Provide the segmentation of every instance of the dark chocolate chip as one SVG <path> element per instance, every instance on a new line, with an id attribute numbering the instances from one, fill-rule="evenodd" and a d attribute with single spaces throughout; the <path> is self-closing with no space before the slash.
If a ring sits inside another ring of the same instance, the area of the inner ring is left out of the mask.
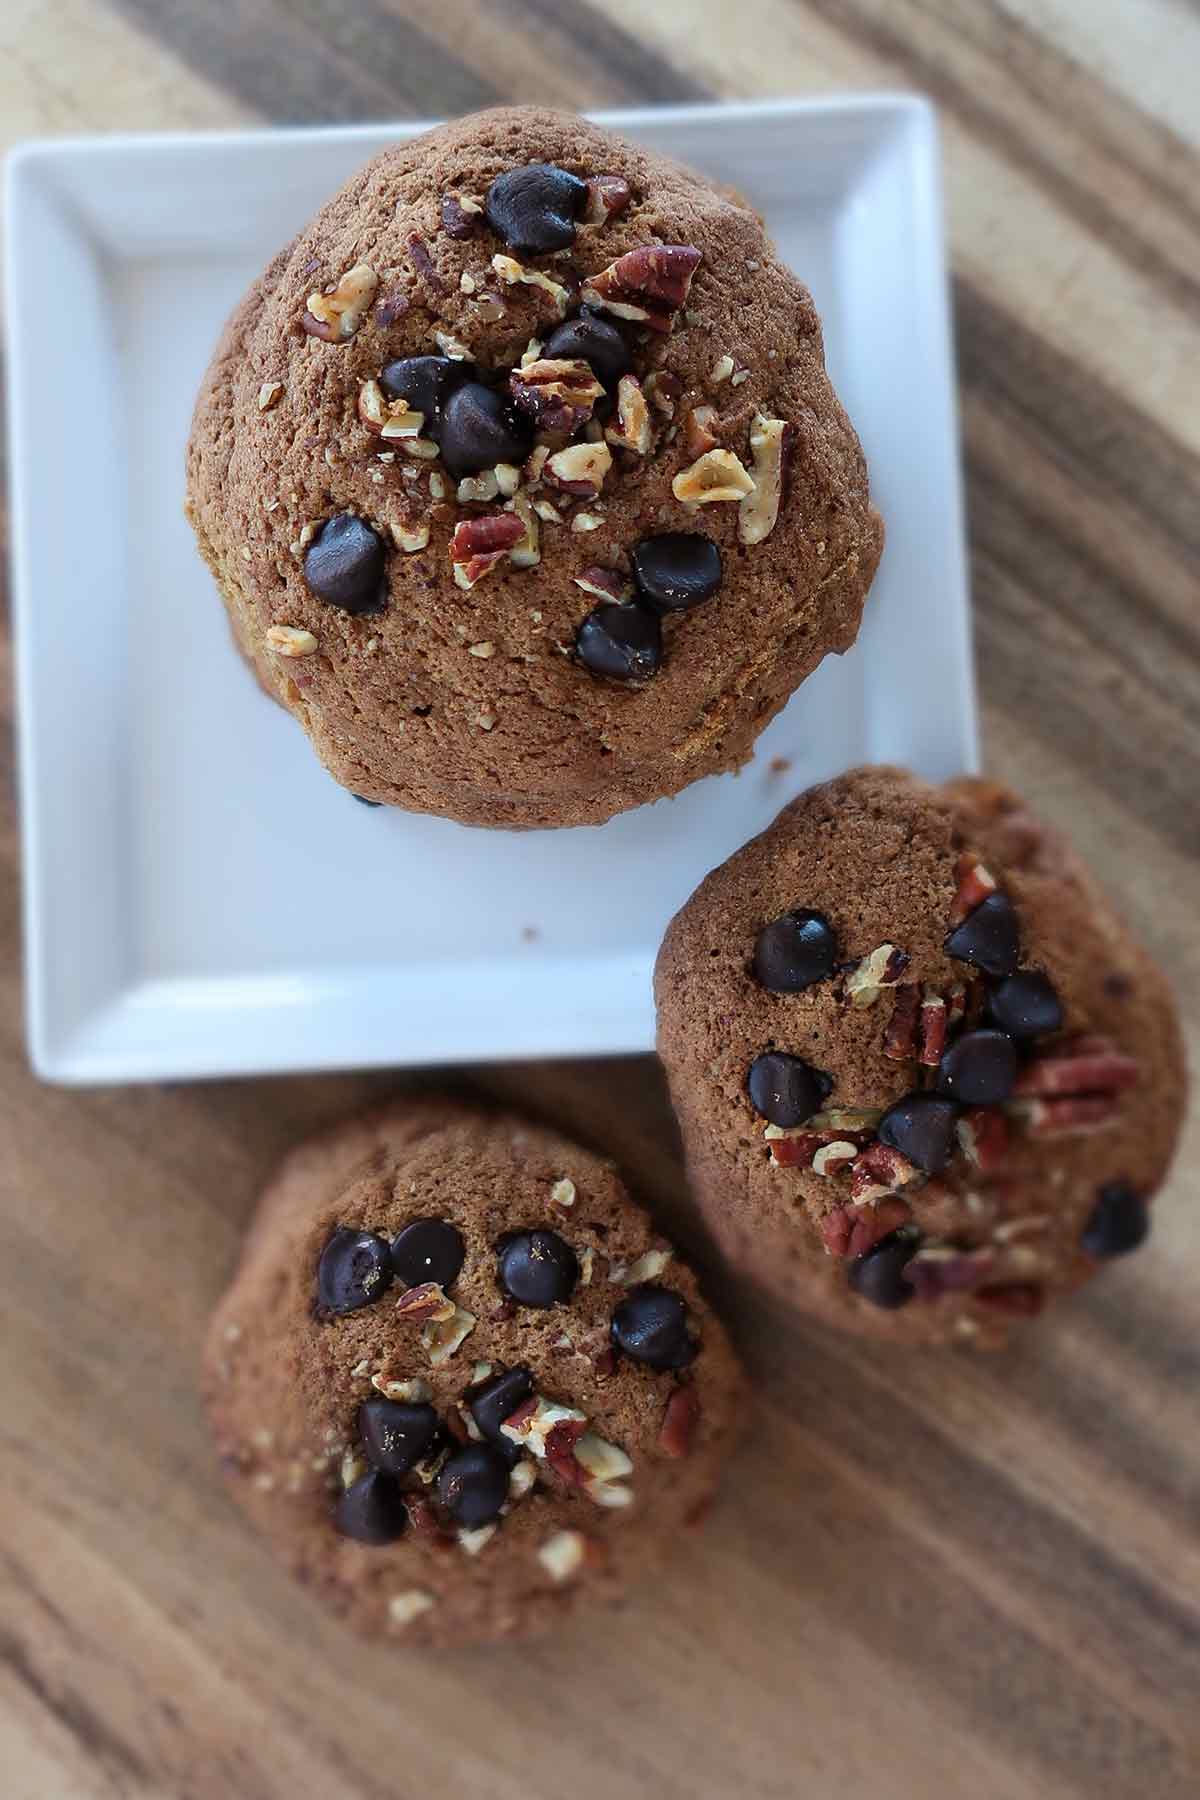
<path id="1" fill-rule="evenodd" d="M 1055 989 L 1045 974 L 1035 970 L 1019 970 L 993 987 L 989 999 L 989 1014 L 997 1025 L 1017 1039 L 1030 1040 L 1059 1030 L 1063 1022 L 1063 1010 Z"/>
<path id="2" fill-rule="evenodd" d="M 887 1109 L 880 1121 L 877 1134 L 881 1142 L 896 1149 L 918 1168 L 930 1174 L 940 1173 L 947 1165 L 955 1148 L 955 1126 L 958 1109 L 952 1100 L 929 1093 L 915 1092 L 906 1096 Z"/>
<path id="3" fill-rule="evenodd" d="M 754 951 L 753 970 L 756 980 L 769 991 L 781 993 L 798 992 L 830 976 L 837 966 L 839 951 L 837 938 L 827 918 L 818 912 L 797 908 L 783 914 L 759 931 Z"/>
<path id="4" fill-rule="evenodd" d="M 848 1273 L 848 1282 L 851 1290 L 875 1306 L 887 1310 L 897 1310 L 915 1299 L 916 1289 L 904 1280 L 904 1270 L 918 1247 L 919 1241 L 915 1234 L 902 1228 L 888 1235 L 851 1263 Z"/>
<path id="5" fill-rule="evenodd" d="M 659 612 L 688 610 L 709 599 L 719 588 L 722 576 L 722 563 L 718 546 L 709 538 L 699 533 L 669 532 L 641 539 L 632 549 L 631 558 L 635 580 L 644 602 Z"/>
<path id="6" fill-rule="evenodd" d="M 674 1370 L 684 1368 L 694 1360 L 699 1346 L 687 1331 L 687 1309 L 682 1297 L 675 1291 L 656 1284 L 646 1283 L 635 1286 L 614 1310 L 611 1326 L 612 1343 L 623 1354 L 656 1370 Z"/>
<path id="7" fill-rule="evenodd" d="M 520 1449 L 502 1434 L 501 1425 L 535 1391 L 531 1371 L 522 1367 L 515 1367 L 490 1377 L 483 1385 L 468 1396 L 469 1411 L 485 1439 L 499 1449 L 511 1466 L 519 1459 Z"/>
<path id="8" fill-rule="evenodd" d="M 1020 943 L 1019 920 L 1011 902 L 1003 893 L 991 893 L 945 938 L 945 948 L 950 956 L 978 967 L 993 976 L 1008 977 L 1015 972 L 1019 959 Z"/>
<path id="9" fill-rule="evenodd" d="M 549 360 L 583 360 L 587 362 L 600 382 L 607 388 L 614 387 L 622 375 L 630 371 L 633 365 L 632 355 L 619 329 L 606 320 L 585 311 L 578 317 L 558 326 L 544 342 L 542 356 Z"/>
<path id="10" fill-rule="evenodd" d="M 1116 1181 L 1102 1187 L 1082 1234 L 1081 1245 L 1086 1254 L 1101 1261 L 1126 1254 L 1136 1249 L 1145 1241 L 1150 1229 L 1150 1214 L 1145 1199 L 1126 1182 Z"/>
<path id="11" fill-rule="evenodd" d="M 437 1478 L 438 1499 L 458 1525 L 471 1529 L 477 1528 L 497 1518 L 507 1498 L 510 1464 L 490 1443 L 468 1444 L 453 1454 L 442 1467 Z"/>
<path id="12" fill-rule="evenodd" d="M 833 1086 L 831 1077 L 797 1057 L 786 1053 L 770 1052 L 759 1056 L 749 1068 L 746 1090 L 757 1113 L 782 1129 L 798 1126 L 820 1109 Z"/>
<path id="13" fill-rule="evenodd" d="M 1017 1050 L 1014 1041 L 1005 1031 L 984 1028 L 966 1032 L 945 1051 L 938 1066 L 937 1083 L 939 1090 L 962 1104 L 972 1106 L 999 1105 L 1012 1093 L 1018 1070 Z"/>
<path id="14" fill-rule="evenodd" d="M 352 797 L 359 803 L 370 808 L 377 809 L 381 807 L 382 803 L 376 802 L 364 796 L 353 794 Z"/>
<path id="15" fill-rule="evenodd" d="M 438 1416 L 432 1405 L 402 1403 L 380 1398 L 366 1401 L 360 1405 L 357 1417 L 357 1427 L 367 1459 L 374 1468 L 395 1476 L 405 1474 L 426 1456 L 440 1429 Z"/>
<path id="16" fill-rule="evenodd" d="M 426 1282 L 436 1282 L 447 1292 L 459 1275 L 465 1255 L 465 1245 L 461 1233 L 448 1221 L 437 1218 L 421 1218 L 405 1226 L 393 1240 L 391 1247 L 392 1264 L 397 1276 L 408 1286 L 417 1286 Z"/>
<path id="17" fill-rule="evenodd" d="M 446 401 L 442 412 L 438 438 L 443 460 L 450 471 L 459 477 L 494 467 L 498 463 L 521 463 L 527 455 L 531 440 L 528 430 L 498 392 L 473 380 L 456 388 Z"/>
<path id="18" fill-rule="evenodd" d="M 322 1308 L 340 1315 L 375 1303 L 392 1283 L 393 1275 L 389 1247 L 384 1239 L 372 1233 L 342 1226 L 335 1230 L 325 1246 L 318 1265 L 317 1280 L 318 1302 Z"/>
<path id="19" fill-rule="evenodd" d="M 599 605 L 585 618 L 578 631 L 576 645 L 579 658 L 593 674 L 624 682 L 644 682 L 656 674 L 662 662 L 662 633 L 658 617 L 636 604 L 606 602 Z"/>
<path id="20" fill-rule="evenodd" d="M 339 1498 L 334 1509 L 334 1525 L 341 1535 L 366 1544 L 380 1545 L 395 1541 L 401 1536 L 407 1524 L 407 1513 L 400 1490 L 388 1475 L 372 1469 L 357 1479 Z"/>
<path id="21" fill-rule="evenodd" d="M 555 1232 L 543 1228 L 510 1233 L 499 1246 L 498 1275 L 501 1287 L 510 1298 L 525 1306 L 546 1308 L 570 1299 L 579 1275 L 578 1260 L 572 1247 Z"/>
<path id="22" fill-rule="evenodd" d="M 311 592 L 323 602 L 351 614 L 358 614 L 377 610 L 383 605 L 385 557 L 383 542 L 370 527 L 353 514 L 345 513 L 329 518 L 305 551 L 303 567 L 305 581 Z"/>
<path id="23" fill-rule="evenodd" d="M 423 355 L 395 360 L 384 367 L 378 380 L 389 398 L 405 400 L 411 410 L 420 412 L 424 416 L 423 435 L 436 438 L 443 408 L 453 392 L 475 376 L 474 365 L 465 359 L 458 360 L 436 355 Z"/>
<path id="24" fill-rule="evenodd" d="M 587 201 L 587 184 L 580 178 L 551 164 L 533 164 L 505 171 L 490 184 L 485 197 L 485 214 L 488 224 L 513 250 L 539 255 L 569 247 L 576 237 L 576 223 Z"/>

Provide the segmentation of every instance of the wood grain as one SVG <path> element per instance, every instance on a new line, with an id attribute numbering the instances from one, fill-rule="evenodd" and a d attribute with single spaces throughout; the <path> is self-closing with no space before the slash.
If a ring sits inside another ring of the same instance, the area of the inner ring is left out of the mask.
<path id="1" fill-rule="evenodd" d="M 223 1497 L 198 1415 L 192 1376 L 201 1333 L 265 1170 L 296 1137 L 394 1084 L 355 1076 L 69 1093 L 34 1084 L 21 1047 L 16 828 L 7 735 L 0 824 L 0 1346 L 6 1378 L 0 1424 L 0 1787 L 6 1800 L 463 1794 L 498 1800 L 811 1796 L 1184 1799 L 1200 1790 L 1200 1432 L 1200 1217 L 1195 1119 L 1148 1252 L 1082 1296 L 1000 1362 L 862 1349 L 796 1323 L 712 1261 L 687 1201 L 660 1079 L 648 1059 L 468 1071 L 466 1085 L 525 1104 L 617 1154 L 726 1299 L 756 1380 L 758 1411 L 709 1533 L 682 1552 L 662 1590 L 544 1646 L 428 1659 L 353 1644 L 274 1571 Z M 705 0 L 688 7 L 508 0 L 275 0 L 10 0 L 0 20 L 0 118 L 9 133 L 433 114 L 511 97 L 590 105 L 869 86 L 923 86 L 942 105 L 987 761 L 1078 839 L 1175 978 L 1194 1053 L 1200 1019 L 1200 187 L 1200 11 L 1184 0 Z"/>

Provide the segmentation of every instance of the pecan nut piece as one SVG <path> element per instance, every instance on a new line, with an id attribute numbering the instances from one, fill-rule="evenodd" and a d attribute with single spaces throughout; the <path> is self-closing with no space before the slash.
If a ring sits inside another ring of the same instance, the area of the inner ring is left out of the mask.
<path id="1" fill-rule="evenodd" d="M 863 1203 L 893 1193 L 919 1179 L 922 1173 L 901 1152 L 888 1145 L 876 1142 L 859 1153 L 851 1166 L 851 1195 L 855 1202 Z"/>
<path id="2" fill-rule="evenodd" d="M 677 500 L 692 508 L 714 503 L 729 502 L 739 503 L 755 489 L 753 479 L 734 453 L 725 449 L 715 449 L 705 453 L 674 477 L 671 490 Z"/>
<path id="3" fill-rule="evenodd" d="M 326 292 L 317 291 L 308 297 L 306 312 L 302 316 L 301 323 L 305 332 L 326 341 L 345 341 L 354 336 L 366 317 L 377 291 L 379 278 L 375 271 L 366 264 L 355 264 Z"/>
<path id="4" fill-rule="evenodd" d="M 400 1318 L 408 1322 L 426 1323 L 431 1320 L 445 1321 L 453 1317 L 455 1310 L 455 1303 L 447 1297 L 440 1285 L 434 1282 L 426 1282 L 406 1290 L 396 1302 L 395 1311 Z"/>
<path id="5" fill-rule="evenodd" d="M 481 515 L 460 521 L 455 529 L 450 547 L 450 555 L 456 583 L 463 589 L 470 589 L 513 550 L 526 535 L 526 523 L 513 512 Z"/>
<path id="6" fill-rule="evenodd" d="M 632 582 L 618 570 L 591 564 L 572 580 L 585 592 L 598 598 L 620 604 L 626 603 L 633 599 L 634 590 Z"/>
<path id="7" fill-rule="evenodd" d="M 967 917 L 983 900 L 996 891 L 998 885 L 995 878 L 975 853 L 966 850 L 959 858 L 956 871 L 958 885 L 949 916 L 951 928 L 963 922 Z"/>
<path id="8" fill-rule="evenodd" d="M 861 960 L 848 972 L 844 987 L 845 996 L 854 1008 L 868 1007 L 875 1004 L 884 989 L 898 985 L 911 960 L 907 953 L 890 942 L 877 947 Z"/>
<path id="9" fill-rule="evenodd" d="M 893 1060 L 914 1060 L 918 1052 L 921 1015 L 921 994 L 918 984 L 897 985 L 892 1014 L 884 1033 L 883 1046 L 884 1055 Z"/>
<path id="10" fill-rule="evenodd" d="M 1009 1145 L 1009 1127 L 1004 1113 L 995 1108 L 979 1107 L 965 1112 L 957 1121 L 956 1132 L 960 1143 L 970 1163 L 984 1173 L 989 1173 L 1004 1161 Z"/>
<path id="11" fill-rule="evenodd" d="M 444 295 L 448 290 L 433 261 L 428 248 L 418 233 L 410 233 L 404 241 L 414 268 L 432 293 L 439 296 Z"/>
<path id="12" fill-rule="evenodd" d="M 785 421 L 756 414 L 750 431 L 753 489 L 739 502 L 738 537 L 743 544 L 752 546 L 762 542 L 771 534 L 777 522 L 784 491 L 787 452 L 794 432 Z"/>
<path id="13" fill-rule="evenodd" d="M 543 271 L 528 268 L 515 259 L 505 254 L 495 254 L 492 259 L 492 266 L 503 282 L 510 286 L 526 285 L 545 292 L 549 297 L 559 318 L 564 317 L 571 300 L 570 290 Z"/>
<path id="14" fill-rule="evenodd" d="M 369 432 L 384 439 L 399 440 L 419 437 L 425 422 L 425 415 L 410 408 L 404 399 L 388 400 L 378 382 L 371 378 L 360 386 L 357 404 L 358 416 Z"/>
<path id="15" fill-rule="evenodd" d="M 613 175 L 597 175 L 586 180 L 587 192 L 581 224 L 594 226 L 601 225 L 627 208 L 632 196 L 630 185 L 624 178 Z"/>
<path id="16" fill-rule="evenodd" d="M 615 422 L 605 430 L 606 441 L 644 456 L 650 452 L 652 441 L 652 433 L 649 407 L 640 383 L 633 375 L 626 374 L 620 377 L 617 388 Z"/>
<path id="17" fill-rule="evenodd" d="M 571 436 L 587 422 L 604 391 L 589 363 L 580 359 L 539 359 L 524 363 L 511 373 L 509 380 L 510 393 L 517 408 L 531 419 L 539 430 Z"/>
<path id="18" fill-rule="evenodd" d="M 700 1407 L 695 1388 L 691 1386 L 677 1387 L 668 1400 L 658 1438 L 658 1446 L 665 1455 L 674 1459 L 686 1457 L 691 1450 L 694 1433 L 700 1416 Z"/>
<path id="19" fill-rule="evenodd" d="M 1139 1067 L 1136 1061 L 1120 1052 L 1111 1041 L 1102 1037 L 1088 1036 L 1060 1046 L 1032 1061 L 1018 1078 L 1013 1090 L 1014 1097 L 1112 1095 L 1132 1086 L 1138 1081 Z"/>
<path id="20" fill-rule="evenodd" d="M 662 333 L 670 332 L 675 314 L 685 304 L 693 276 L 702 259 L 702 253 L 692 245 L 643 246 L 624 254 L 602 271 L 584 281 L 581 293 L 582 301 Z"/>
<path id="21" fill-rule="evenodd" d="M 709 451 L 718 447 L 719 441 L 710 427 L 717 416 L 716 407 L 705 404 L 688 410 L 684 424 L 684 445 L 686 453 L 695 460 Z"/>
<path id="22" fill-rule="evenodd" d="M 475 235 L 484 209 L 482 202 L 470 196 L 447 192 L 442 198 L 440 211 L 443 230 L 454 240 L 465 240 Z"/>
<path id="23" fill-rule="evenodd" d="M 593 499 L 599 495 L 612 464 L 611 452 L 605 443 L 585 442 L 568 446 L 548 456 L 543 468 L 543 479 L 551 485 L 577 498 Z"/>

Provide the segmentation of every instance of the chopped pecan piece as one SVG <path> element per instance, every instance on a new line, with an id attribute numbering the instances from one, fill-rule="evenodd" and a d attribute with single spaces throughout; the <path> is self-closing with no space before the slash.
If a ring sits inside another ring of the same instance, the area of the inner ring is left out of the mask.
<path id="1" fill-rule="evenodd" d="M 874 1005 L 884 989 L 898 985 L 911 960 L 906 952 L 889 943 L 879 946 L 858 962 L 846 976 L 844 992 L 851 1005 L 858 1008 Z"/>
<path id="2" fill-rule="evenodd" d="M 686 1457 L 690 1452 L 694 1430 L 700 1415 L 700 1407 L 695 1388 L 691 1385 L 676 1388 L 668 1401 L 658 1439 L 658 1445 L 665 1455 L 677 1459 Z"/>
<path id="3" fill-rule="evenodd" d="M 1030 1062 L 1018 1078 L 1013 1091 L 1015 1097 L 1049 1096 L 1112 1095 L 1136 1084 L 1139 1073 L 1138 1062 L 1118 1051 L 1109 1039 L 1089 1035 L 1060 1045 Z"/>
<path id="4" fill-rule="evenodd" d="M 526 267 L 514 258 L 504 254 L 497 254 L 492 257 L 492 266 L 503 282 L 509 285 L 527 285 L 545 292 L 553 303 L 558 318 L 565 316 L 571 297 L 570 290 L 543 271 Z"/>
<path id="5" fill-rule="evenodd" d="M 450 554 L 456 583 L 462 588 L 470 589 L 515 547 L 526 534 L 526 523 L 512 512 L 482 515 L 460 521 L 455 529 L 450 548 Z"/>
<path id="6" fill-rule="evenodd" d="M 747 545 L 755 545 L 765 540 L 776 526 L 784 490 L 785 464 L 792 428 L 784 421 L 757 414 L 751 426 L 750 438 L 753 488 L 739 504 L 738 529 L 739 541 Z"/>
<path id="7" fill-rule="evenodd" d="M 640 455 L 646 455 L 651 447 L 652 438 L 649 408 L 640 383 L 635 376 L 627 374 L 620 377 L 617 390 L 615 420 L 605 431 L 605 437 L 609 443 L 632 451 Z"/>
<path id="8" fill-rule="evenodd" d="M 587 593 L 600 599 L 625 604 L 633 598 L 633 584 L 620 571 L 596 565 L 590 565 L 574 578 L 574 583 Z"/>
<path id="9" fill-rule="evenodd" d="M 948 1020 L 948 1007 L 945 999 L 927 988 L 922 995 L 918 1036 L 918 1060 L 923 1066 L 938 1067 L 946 1044 Z"/>
<path id="10" fill-rule="evenodd" d="M 644 389 L 649 403 L 658 411 L 662 412 L 667 419 L 673 419 L 678 401 L 683 395 L 683 385 L 679 377 L 668 371 L 654 371 L 645 378 Z"/>
<path id="11" fill-rule="evenodd" d="M 354 335 L 365 319 L 378 288 L 378 275 L 367 264 L 357 264 L 349 270 L 326 292 L 316 292 L 310 295 L 301 322 L 306 333 L 328 341 L 346 341 Z"/>
<path id="12" fill-rule="evenodd" d="M 993 1252 L 986 1248 L 969 1251 L 960 1250 L 952 1246 L 922 1246 L 905 1266 L 902 1278 L 914 1288 L 919 1301 L 934 1302 L 947 1293 L 975 1290 L 992 1270 L 995 1260 Z"/>
<path id="13" fill-rule="evenodd" d="M 1015 1316 L 1034 1316 L 1042 1311 L 1045 1301 L 1044 1288 L 1032 1283 L 1015 1283 L 980 1289 L 974 1295 L 975 1301 L 997 1311 Z"/>
<path id="14" fill-rule="evenodd" d="M 921 1017 L 921 991 L 916 983 L 896 986 L 893 1012 L 884 1033 L 883 1044 L 884 1055 L 894 1060 L 908 1060 L 917 1058 Z"/>
<path id="15" fill-rule="evenodd" d="M 613 312 L 616 316 L 643 323 L 657 332 L 670 332 L 675 313 L 684 305 L 696 269 L 703 257 L 700 251 L 690 245 L 642 246 L 623 255 L 601 272 L 585 281 L 581 291 L 582 302 Z"/>
<path id="16" fill-rule="evenodd" d="M 441 219 L 443 228 L 450 237 L 457 240 L 464 240 L 473 236 L 478 228 L 479 217 L 483 214 L 483 203 L 470 196 L 446 193 L 441 200 Z"/>
<path id="17" fill-rule="evenodd" d="M 568 446 L 548 456 L 543 469 L 543 478 L 551 485 L 577 498 L 592 499 L 599 494 L 612 464 L 611 452 L 605 444 L 585 442 Z"/>
<path id="18" fill-rule="evenodd" d="M 815 1173 L 823 1177 L 830 1177 L 837 1174 L 847 1163 L 853 1162 L 859 1151 L 859 1146 L 849 1139 L 835 1139 L 831 1142 L 821 1144 L 812 1157 L 811 1165 Z"/>
<path id="19" fill-rule="evenodd" d="M 438 272 L 425 242 L 418 233 L 410 233 L 405 241 L 410 259 L 414 267 L 431 291 L 438 296 L 447 293 L 446 285 Z"/>
<path id="20" fill-rule="evenodd" d="M 541 561 L 540 544 L 540 525 L 533 504 L 525 493 L 518 490 L 508 504 L 506 511 L 510 509 L 522 523 L 523 533 L 510 550 L 509 557 L 515 567 L 526 568 L 535 566 Z"/>
<path id="21" fill-rule="evenodd" d="M 894 1196 L 886 1196 L 874 1204 L 861 1202 L 841 1205 L 825 1216 L 821 1223 L 821 1235 L 826 1248 L 830 1254 L 840 1257 L 858 1257 L 911 1219 L 911 1210 L 904 1200 Z"/>
<path id="22" fill-rule="evenodd" d="M 388 400 L 378 382 L 372 378 L 363 383 L 359 391 L 357 409 L 360 420 L 373 435 L 392 441 L 419 437 L 425 422 L 425 414 L 410 409 L 405 399 Z"/>
<path id="23" fill-rule="evenodd" d="M 966 850 L 959 858 L 956 871 L 958 886 L 949 916 L 949 922 L 952 928 L 963 922 L 972 911 L 998 887 L 994 877 L 975 853 Z"/>
<path id="24" fill-rule="evenodd" d="M 1032 1136 L 1082 1135 L 1103 1129 L 1112 1124 L 1118 1112 L 1118 1103 L 1114 1094 L 1091 1094 L 1019 1101 L 1011 1109 L 1025 1124 Z"/>
<path id="25" fill-rule="evenodd" d="M 528 416 L 540 430 L 571 436 L 590 419 L 596 402 L 605 392 L 590 365 L 582 360 L 535 359 L 513 370 L 509 378 L 510 390 L 515 406 Z"/>
<path id="26" fill-rule="evenodd" d="M 426 1322 L 430 1320 L 446 1320 L 453 1316 L 456 1304 L 447 1297 L 440 1285 L 434 1282 L 426 1282 L 406 1290 L 396 1302 L 395 1311 L 406 1322 Z"/>
<path id="27" fill-rule="evenodd" d="M 874 1143 L 858 1154 L 851 1166 L 851 1192 L 854 1202 L 866 1202 L 884 1195 L 888 1195 L 920 1178 L 921 1173 L 900 1151 L 881 1143 Z"/>
<path id="28" fill-rule="evenodd" d="M 712 433 L 711 426 L 717 415 L 716 408 L 710 405 L 703 405 L 689 409 L 684 424 L 684 445 L 686 454 L 696 460 L 709 451 L 718 447 L 719 439 Z"/>
<path id="29" fill-rule="evenodd" d="M 965 1112 L 957 1121 L 956 1130 L 959 1141 L 969 1161 L 984 1174 L 990 1172 L 1002 1163 L 1008 1151 L 1009 1139 L 1009 1127 L 1004 1112 L 994 1108 L 978 1107 Z"/>
<path id="30" fill-rule="evenodd" d="M 631 199 L 631 187 L 624 178 L 613 175 L 599 175 L 587 179 L 587 194 L 581 224 L 594 226 L 606 223 L 608 219 L 626 209 Z"/>
<path id="31" fill-rule="evenodd" d="M 706 452 L 675 476 L 672 483 L 672 491 L 676 499 L 692 508 L 708 504 L 727 502 L 740 503 L 742 499 L 753 491 L 753 480 L 735 454 L 725 449 L 715 449 Z"/>

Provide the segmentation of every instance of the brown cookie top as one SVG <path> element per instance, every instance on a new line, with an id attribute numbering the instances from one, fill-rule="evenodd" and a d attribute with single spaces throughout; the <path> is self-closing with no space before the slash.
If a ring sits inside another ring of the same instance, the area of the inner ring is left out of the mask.
<path id="1" fill-rule="evenodd" d="M 541 1628 L 584 1591 L 617 1592 L 701 1510 L 730 1435 L 740 1380 L 724 1334 L 688 1270 L 653 1232 L 610 1164 L 514 1116 L 487 1116 L 438 1101 L 415 1101 L 343 1127 L 287 1163 L 265 1198 L 241 1268 L 210 1329 L 204 1386 L 215 1435 L 235 1493 L 291 1565 L 360 1631 L 452 1644 Z"/>
<path id="2" fill-rule="evenodd" d="M 232 317 L 199 395 L 188 459 L 189 512 L 245 650 L 266 686 L 304 723 L 328 769 L 349 788 L 375 800 L 502 824 L 594 821 L 744 759 L 755 734 L 822 656 L 852 644 L 882 541 L 859 443 L 825 376 L 820 326 L 808 292 L 780 262 L 754 211 L 689 171 L 570 115 L 513 107 L 463 119 L 375 157 L 272 265 Z"/>
<path id="3" fill-rule="evenodd" d="M 1185 1079 L 1180 1034 L 1169 985 L 1145 957 L 1065 844 L 1031 818 L 1015 795 L 993 783 L 966 779 L 935 790 L 898 769 L 860 769 L 801 796 L 761 835 L 707 879 L 670 926 L 658 962 L 659 1042 L 702 1201 L 766 1273 L 848 1324 L 920 1337 L 993 1337 L 996 1320 L 1028 1315 L 1146 1235 L 1148 1202 L 1165 1175 L 1182 1121 Z"/>

